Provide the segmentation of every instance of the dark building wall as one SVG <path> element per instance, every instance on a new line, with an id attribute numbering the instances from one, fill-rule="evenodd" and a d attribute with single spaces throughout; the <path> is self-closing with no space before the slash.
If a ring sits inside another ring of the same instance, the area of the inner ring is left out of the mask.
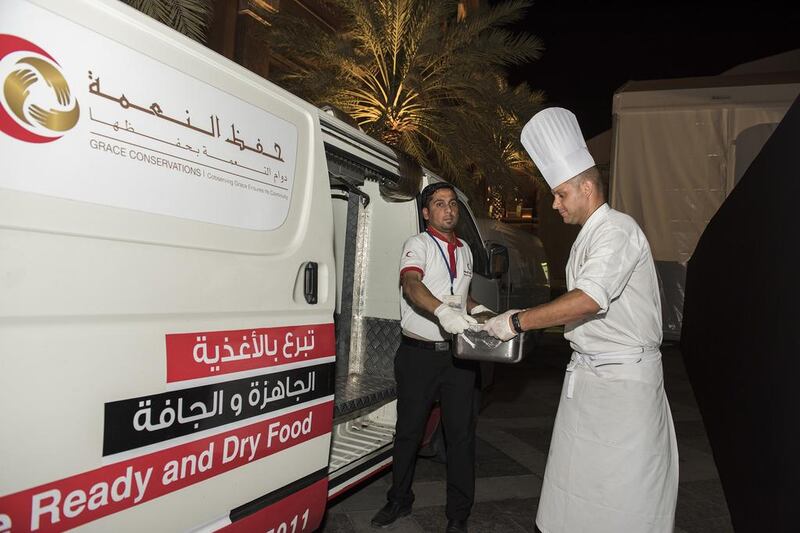
<path id="1" fill-rule="evenodd" d="M 273 68 L 291 68 L 291 58 L 276 57 L 271 54 L 268 44 L 269 25 L 267 19 L 270 13 L 281 10 L 289 14 L 301 17 L 324 31 L 333 32 L 340 24 L 336 13 L 319 0 L 214 0 L 214 13 L 210 27 L 208 43 L 209 47 L 264 78 L 268 79 Z"/>

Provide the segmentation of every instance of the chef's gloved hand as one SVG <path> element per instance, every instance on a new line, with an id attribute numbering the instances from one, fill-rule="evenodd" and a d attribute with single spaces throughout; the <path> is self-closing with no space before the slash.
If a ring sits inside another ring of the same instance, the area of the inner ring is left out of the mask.
<path id="1" fill-rule="evenodd" d="M 522 311 L 514 308 L 514 310 L 509 310 L 499 315 L 488 320 L 485 324 L 483 330 L 490 335 L 502 340 L 506 341 L 511 339 L 518 335 L 512 326 L 510 318 L 512 314 Z"/>
<path id="2" fill-rule="evenodd" d="M 495 314 L 497 314 L 496 313 L 484 305 L 479 304 L 475 306 L 474 306 L 470 312 L 469 314 L 472 315 L 476 315 L 485 312 L 489 312 Z"/>
<path id="3" fill-rule="evenodd" d="M 463 332 L 469 328 L 473 324 L 478 323 L 475 319 L 462 311 L 452 307 L 443 302 L 434 312 L 440 324 L 445 331 L 452 334 L 458 334 Z"/>
<path id="4" fill-rule="evenodd" d="M 496 315 L 496 312 L 483 305 L 478 304 L 470 311 L 470 315 L 475 316 L 481 315 L 482 313 L 492 315 Z M 470 326 L 470 330 L 474 332 L 479 332 L 483 330 L 485 324 L 486 316 L 478 318 L 483 320 L 476 324 Z"/>

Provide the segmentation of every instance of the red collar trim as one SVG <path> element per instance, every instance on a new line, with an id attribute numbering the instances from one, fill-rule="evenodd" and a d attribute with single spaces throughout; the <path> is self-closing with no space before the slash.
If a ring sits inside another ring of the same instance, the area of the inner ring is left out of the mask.
<path id="1" fill-rule="evenodd" d="M 432 235 L 442 241 L 447 243 L 451 246 L 455 244 L 458 247 L 462 247 L 463 243 L 457 238 L 457 235 L 453 231 L 453 239 L 452 241 L 444 235 L 428 225 L 427 231 Z"/>

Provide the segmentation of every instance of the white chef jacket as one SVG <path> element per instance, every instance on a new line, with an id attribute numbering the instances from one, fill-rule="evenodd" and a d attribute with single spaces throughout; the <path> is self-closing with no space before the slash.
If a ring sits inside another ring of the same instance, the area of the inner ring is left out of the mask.
<path id="1" fill-rule="evenodd" d="M 472 276 L 473 259 L 471 250 L 464 241 L 455 237 L 455 242 L 449 243 L 445 236 L 430 227 L 428 231 L 412 236 L 405 242 L 400 263 L 400 275 L 409 270 L 416 270 L 422 274 L 422 281 L 434 297 L 441 299 L 451 293 L 451 275 L 449 269 L 453 265 L 455 276 L 452 282 L 453 294 L 461 297 L 462 306 L 466 311 L 466 302 Z M 450 334 L 443 331 L 434 317 L 421 314 L 406 301 L 401 288 L 401 327 L 404 333 L 415 337 L 432 341 L 441 341 L 450 338 Z"/>
<path id="2" fill-rule="evenodd" d="M 601 306 L 596 315 L 566 328 L 565 335 L 575 351 L 567 368 L 553 431 L 537 514 L 536 523 L 543 533 L 672 533 L 678 486 L 678 453 L 671 413 L 663 385 L 663 372 L 658 348 L 661 341 L 661 316 L 657 278 L 648 243 L 640 229 L 632 218 L 603 204 L 585 222 L 573 246 L 567 267 L 568 289 L 581 289 Z"/>
<path id="3" fill-rule="evenodd" d="M 565 336 L 574 351 L 591 355 L 620 352 L 635 348 L 658 349 L 662 340 L 662 320 L 658 281 L 648 241 L 636 222 L 629 216 L 613 209 L 604 203 L 586 221 L 573 244 L 566 270 L 568 290 L 579 289 L 593 299 L 601 308 L 596 315 L 565 327 Z"/>

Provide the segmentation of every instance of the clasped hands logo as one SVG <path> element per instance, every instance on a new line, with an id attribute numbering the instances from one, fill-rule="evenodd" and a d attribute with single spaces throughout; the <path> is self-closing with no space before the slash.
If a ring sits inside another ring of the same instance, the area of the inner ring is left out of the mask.
<path id="1" fill-rule="evenodd" d="M 13 35 L 0 34 L 0 82 L 2 86 L 0 93 L 0 131 L 18 140 L 35 143 L 45 143 L 59 139 L 64 133 L 75 126 L 80 116 L 80 108 L 78 102 L 73 95 L 57 61 L 45 51 L 29 41 Z"/>

